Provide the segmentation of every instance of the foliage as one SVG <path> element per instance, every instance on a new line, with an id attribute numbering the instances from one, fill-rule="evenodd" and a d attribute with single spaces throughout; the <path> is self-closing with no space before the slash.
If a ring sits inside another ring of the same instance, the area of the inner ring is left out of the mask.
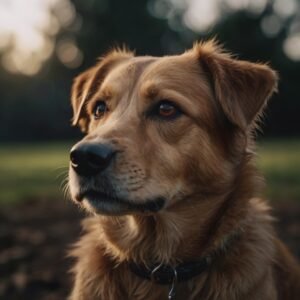
<path id="1" fill-rule="evenodd" d="M 126 44 L 138 54 L 161 55 L 171 53 L 177 53 L 191 46 L 194 40 L 216 36 L 230 51 L 239 54 L 241 58 L 256 61 L 268 61 L 279 73 L 281 78 L 278 95 L 273 99 L 267 113 L 265 131 L 267 135 L 294 136 L 299 136 L 300 124 L 298 120 L 298 113 L 300 109 L 300 92 L 298 85 L 300 78 L 300 63 L 290 61 L 283 53 L 282 44 L 288 33 L 288 19 L 276 36 L 268 37 L 262 32 L 261 23 L 265 15 L 269 13 L 269 5 L 261 14 L 255 15 L 243 10 L 239 10 L 234 13 L 223 16 L 218 24 L 210 31 L 201 34 L 192 31 L 183 25 L 180 16 L 180 10 L 178 17 L 171 22 L 166 16 L 155 17 L 151 8 L 154 2 L 167 2 L 162 0 L 134 0 L 130 1 L 114 0 L 90 0 L 84 1 L 72 0 L 77 13 L 77 17 L 73 27 L 63 29 L 56 37 L 56 44 L 60 45 L 62 41 L 68 39 L 74 41 L 78 46 L 83 54 L 83 63 L 79 68 L 69 69 L 58 59 L 57 51 L 53 52 L 51 59 L 45 64 L 43 69 L 36 77 L 27 77 L 8 73 L 0 68 L 0 141 L 20 141 L 74 138 L 79 132 L 70 128 L 71 110 L 69 102 L 70 89 L 74 76 L 94 63 L 98 57 L 117 44 Z"/>

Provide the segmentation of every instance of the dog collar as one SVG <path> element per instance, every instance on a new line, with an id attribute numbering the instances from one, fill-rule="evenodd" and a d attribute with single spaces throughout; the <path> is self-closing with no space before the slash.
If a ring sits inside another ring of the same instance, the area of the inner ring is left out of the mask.
<path id="1" fill-rule="evenodd" d="M 176 284 L 179 282 L 186 281 L 202 273 L 207 270 L 211 263 L 210 257 L 203 257 L 201 260 L 178 264 L 177 266 L 168 265 L 160 264 L 155 264 L 151 267 L 130 262 L 129 265 L 130 270 L 136 275 L 143 279 L 149 280 L 157 284 L 166 285 L 170 286 L 168 294 L 168 299 L 170 300 L 174 299 L 175 295 Z"/>
<path id="2" fill-rule="evenodd" d="M 143 264 L 137 264 L 132 261 L 128 262 L 129 269 L 137 276 L 143 279 L 145 279 L 157 284 L 166 285 L 170 286 L 168 295 L 168 299 L 174 299 L 175 295 L 175 290 L 177 282 L 183 282 L 193 278 L 201 274 L 209 269 L 216 257 L 221 255 L 225 253 L 228 248 L 235 240 L 239 239 L 241 233 L 242 232 L 238 231 L 228 236 L 225 240 L 223 240 L 222 246 L 214 251 L 208 255 L 201 258 L 201 259 L 178 264 L 175 266 L 171 265 L 159 264 L 154 264 L 151 266 L 147 266 Z"/>
<path id="3" fill-rule="evenodd" d="M 162 264 L 155 264 L 150 267 L 143 265 L 130 262 L 129 265 L 130 270 L 136 275 L 144 279 L 150 280 L 155 283 L 163 285 L 169 285 L 175 282 L 173 281 L 179 282 L 186 281 L 202 273 L 207 270 L 211 263 L 210 257 L 203 257 L 202 259 L 179 264 L 175 266 Z"/>

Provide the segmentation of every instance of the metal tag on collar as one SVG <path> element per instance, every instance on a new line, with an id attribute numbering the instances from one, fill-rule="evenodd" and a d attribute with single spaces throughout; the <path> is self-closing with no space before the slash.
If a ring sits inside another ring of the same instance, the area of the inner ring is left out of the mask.
<path id="1" fill-rule="evenodd" d="M 171 286 L 169 290 L 168 297 L 169 300 L 175 299 L 176 292 L 175 290 L 177 282 L 178 279 L 177 274 L 176 268 L 173 267 L 173 280 Z"/>
<path id="2" fill-rule="evenodd" d="M 168 300 L 173 300 L 176 294 L 175 290 L 178 279 L 177 272 L 176 268 L 172 267 L 173 272 L 173 276 L 172 281 L 168 294 Z M 153 269 L 151 273 L 151 280 L 154 284 L 155 282 L 155 277 L 154 277 L 156 272 L 161 268 L 162 264 L 160 264 Z"/>

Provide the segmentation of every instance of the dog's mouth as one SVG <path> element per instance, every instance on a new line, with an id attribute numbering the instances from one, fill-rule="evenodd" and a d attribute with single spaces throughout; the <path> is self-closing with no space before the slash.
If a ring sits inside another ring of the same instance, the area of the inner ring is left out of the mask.
<path id="1" fill-rule="evenodd" d="M 93 190 L 89 190 L 82 193 L 77 197 L 77 200 L 87 206 L 89 210 L 100 214 L 107 215 L 114 215 L 137 214 L 150 214 L 155 213 L 159 211 L 164 207 L 165 201 L 164 197 L 157 197 L 150 199 L 148 199 L 142 203 L 133 203 L 132 201 L 125 199 L 121 199 L 112 195 L 106 194 L 105 193 Z"/>

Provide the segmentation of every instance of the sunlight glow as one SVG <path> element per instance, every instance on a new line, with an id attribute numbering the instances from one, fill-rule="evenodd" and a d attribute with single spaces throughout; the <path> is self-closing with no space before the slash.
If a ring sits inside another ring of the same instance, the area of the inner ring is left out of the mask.
<path id="1" fill-rule="evenodd" d="M 33 75 L 40 71 L 43 64 L 53 53 L 55 40 L 55 36 L 62 27 L 68 26 L 74 21 L 76 14 L 74 7 L 69 0 L 0 0 L 0 52 L 2 52 L 2 65 L 9 71 L 15 73 L 19 73 L 27 75 Z"/>
<path id="2" fill-rule="evenodd" d="M 288 57 L 289 58 L 294 61 L 300 61 L 300 34 L 296 35 L 293 35 L 289 37 L 285 40 L 283 48 L 284 48 L 285 53 Z"/>
<path id="3" fill-rule="evenodd" d="M 197 31 L 202 31 L 207 30 L 210 26 L 216 22 L 220 14 L 218 7 L 218 1 L 214 0 L 206 1 L 192 0 L 188 0 L 188 8 L 184 15 L 183 20 L 187 27 Z"/>
<path id="4" fill-rule="evenodd" d="M 61 62 L 66 66 L 70 68 L 76 68 L 81 65 L 83 58 L 82 52 L 79 49 L 76 45 L 75 41 L 70 39 L 66 40 L 64 40 L 60 41 L 57 47 L 57 55 Z"/>
<path id="5" fill-rule="evenodd" d="M 192 30 L 198 32 L 204 32 L 210 29 L 219 21 L 224 17 L 239 10 L 246 10 L 254 14 L 261 14 L 268 4 L 268 0 L 195 0 L 154 0 L 150 7 L 150 12 L 158 18 L 168 19 L 170 24 L 172 18 L 177 14 L 181 14 L 183 11 L 183 23 Z M 287 0 L 291 2 L 295 0 Z M 285 0 L 278 0 L 279 2 Z"/>
<path id="6" fill-rule="evenodd" d="M 294 14 L 297 9 L 298 4 L 297 4 L 296 0 L 274 0 L 274 4 L 273 7 L 274 11 L 277 15 L 282 17 L 284 18 L 289 17 Z"/>
<path id="7" fill-rule="evenodd" d="M 262 29 L 266 36 L 271 37 L 272 37 L 276 36 L 279 32 L 282 26 L 282 20 L 275 14 L 274 14 L 264 17 L 261 23 L 261 25 Z"/>
<path id="8" fill-rule="evenodd" d="M 259 14 L 263 11 L 267 4 L 268 0 L 224 0 L 224 2 L 231 10 L 235 11 L 245 9 L 243 10 L 247 10 L 255 14 Z"/>
<path id="9" fill-rule="evenodd" d="M 288 35 L 283 45 L 283 49 L 286 55 L 292 60 L 300 61 L 300 1 L 294 0 L 154 0 L 149 8 L 151 13 L 158 18 L 167 19 L 170 25 L 175 18 L 182 15 L 182 23 L 188 28 L 195 32 L 203 33 L 207 33 L 221 20 L 238 11 L 246 11 L 255 15 L 260 15 L 265 12 L 260 25 L 263 33 L 270 38 L 274 38 L 283 30 L 287 30 Z M 175 25 L 171 28 L 176 30 Z M 179 31 L 183 29 L 179 27 Z"/>

